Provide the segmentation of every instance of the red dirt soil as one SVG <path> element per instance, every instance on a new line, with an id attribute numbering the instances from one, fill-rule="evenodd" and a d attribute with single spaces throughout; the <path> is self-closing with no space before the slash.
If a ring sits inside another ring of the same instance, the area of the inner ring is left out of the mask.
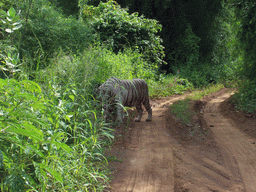
<path id="1" fill-rule="evenodd" d="M 137 123 L 131 121 L 130 125 L 116 128 L 116 140 L 112 148 L 106 155 L 110 157 L 115 156 L 117 160 L 108 162 L 113 172 L 113 179 L 108 190 L 112 192 L 187 192 L 185 191 L 194 192 L 256 192 L 256 124 L 255 115 L 251 114 L 246 114 L 237 110 L 226 100 L 233 94 L 227 89 L 223 89 L 218 92 L 206 97 L 200 101 L 195 101 L 191 102 L 191 112 L 195 112 L 190 123 L 186 125 L 182 124 L 177 118 L 173 116 L 169 108 L 173 102 L 184 99 L 186 95 L 179 95 L 172 97 L 152 100 L 153 118 L 153 122 L 145 122 L 147 114 L 143 113 L 142 122 Z"/>

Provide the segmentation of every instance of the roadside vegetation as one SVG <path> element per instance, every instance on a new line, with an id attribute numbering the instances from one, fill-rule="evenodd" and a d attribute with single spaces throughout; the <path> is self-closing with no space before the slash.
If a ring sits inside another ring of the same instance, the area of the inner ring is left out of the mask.
<path id="1" fill-rule="evenodd" d="M 143 5 L 141 10 L 135 10 L 134 4 L 130 0 L 131 8 L 121 8 L 128 6 L 111 0 L 106 2 L 75 0 L 77 1 L 37 0 L 3 0 L 0 4 L 0 191 L 104 191 L 108 185 L 110 172 L 108 165 L 108 160 L 104 155 L 104 149 L 110 147 L 114 137 L 114 129 L 110 123 L 105 123 L 103 116 L 103 104 L 97 101 L 96 88 L 109 78 L 113 76 L 123 79 L 142 78 L 148 83 L 151 98 L 168 96 L 196 89 L 203 90 L 195 93 L 194 99 L 198 99 L 204 95 L 222 88 L 223 84 L 228 85 L 239 83 L 239 92 L 233 97 L 238 108 L 252 112 L 256 110 L 254 44 L 248 43 L 254 41 L 254 36 L 249 36 L 254 25 L 254 19 L 250 20 L 255 4 L 249 2 L 241 7 L 236 8 L 237 1 L 226 3 L 219 1 L 211 5 L 214 10 L 202 23 L 206 30 L 201 34 L 196 30 L 195 25 L 189 16 L 197 6 L 180 6 L 171 11 L 172 2 L 156 3 L 157 9 L 162 9 L 168 4 L 167 9 L 154 16 L 149 1 Z M 181 108 L 186 109 L 188 99 L 178 105 L 176 111 L 182 116 Z M 236 23 L 233 22 L 234 16 L 243 14 Z M 207 7 L 202 7 L 202 12 L 210 12 Z M 243 31 L 239 31 L 237 25 L 243 25 Z M 173 12 L 178 11 L 183 14 L 177 14 Z M 202 1 L 192 1 L 196 4 Z M 249 25 L 251 30 L 245 27 Z M 237 36 L 241 38 L 238 42 Z"/>

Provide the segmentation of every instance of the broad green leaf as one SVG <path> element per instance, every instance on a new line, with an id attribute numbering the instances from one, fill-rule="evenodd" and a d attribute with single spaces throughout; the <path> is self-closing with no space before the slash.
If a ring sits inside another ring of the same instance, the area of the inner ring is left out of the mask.
<path id="1" fill-rule="evenodd" d="M 19 25 L 13 28 L 13 30 L 16 30 L 22 27 L 22 24 Z"/>
<path id="2" fill-rule="evenodd" d="M 38 129 L 34 126 L 27 123 L 28 122 L 23 122 L 22 124 L 24 127 L 24 129 L 19 127 L 13 128 L 15 127 L 8 127 L 10 128 L 6 129 L 6 132 L 15 133 L 19 135 L 23 135 L 39 141 L 42 141 L 43 139 L 43 135 L 42 131 Z"/>
<path id="3" fill-rule="evenodd" d="M 63 183 L 63 179 L 60 173 L 59 173 L 51 168 L 47 165 L 42 163 L 37 163 L 33 162 L 36 164 L 40 167 L 40 168 L 45 170 L 49 173 L 58 181 L 62 183 Z"/>
<path id="4" fill-rule="evenodd" d="M 8 17 L 5 18 L 10 22 L 12 22 L 12 19 Z"/>
<path id="5" fill-rule="evenodd" d="M 7 71 L 8 71 L 8 69 L 1 66 L 0 66 L 2 70 Z"/>
<path id="6" fill-rule="evenodd" d="M 39 93 L 40 95 L 41 91 L 41 87 L 35 82 L 28 80 L 21 80 L 23 81 L 19 82 L 22 86 L 23 85 L 26 90 L 29 91 L 37 93 Z"/>
<path id="7" fill-rule="evenodd" d="M 30 150 L 34 152 L 41 157 L 44 157 L 44 154 L 38 149 L 34 146 L 29 144 L 26 144 L 26 148 L 27 146 L 29 151 Z"/>
<path id="8" fill-rule="evenodd" d="M 15 25 L 13 26 L 17 25 L 21 24 L 21 21 L 17 22 L 16 22 L 11 25 Z"/>
<path id="9" fill-rule="evenodd" d="M 13 31 L 14 30 L 8 28 L 4 30 L 8 33 L 12 33 Z"/>
<path id="10" fill-rule="evenodd" d="M 15 73 L 22 70 L 20 69 L 12 69 L 11 72 L 13 73 Z"/>
<path id="11" fill-rule="evenodd" d="M 53 119 L 50 117 L 48 117 L 48 120 L 52 123 L 53 123 Z"/>
<path id="12" fill-rule="evenodd" d="M 58 148 L 62 148 L 64 150 L 69 153 L 73 151 L 72 150 L 67 144 L 54 141 L 48 141 L 45 143 L 53 144 L 57 146 Z"/>
<path id="13" fill-rule="evenodd" d="M 70 121 L 73 116 L 74 115 L 66 115 L 65 118 L 67 120 L 70 122 Z"/>
<path id="14" fill-rule="evenodd" d="M 7 15 L 13 17 L 15 17 L 16 13 L 15 9 L 12 7 L 7 11 Z"/>
<path id="15" fill-rule="evenodd" d="M 73 102 L 75 98 L 74 95 L 69 95 L 69 99 L 70 97 Z"/>

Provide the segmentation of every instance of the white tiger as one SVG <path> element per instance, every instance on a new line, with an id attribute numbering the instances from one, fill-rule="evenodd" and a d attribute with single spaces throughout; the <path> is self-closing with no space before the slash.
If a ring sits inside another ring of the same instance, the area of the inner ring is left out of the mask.
<path id="1" fill-rule="evenodd" d="M 147 83 L 143 80 L 141 79 L 125 80 L 121 80 L 115 77 L 111 77 L 111 78 L 101 85 L 98 89 L 100 95 L 99 96 L 103 101 L 107 103 L 106 111 L 107 117 L 109 114 L 109 108 L 110 104 L 117 104 L 117 121 L 122 124 L 122 114 L 123 110 L 121 105 L 130 107 L 135 106 L 137 110 L 139 115 L 133 121 L 140 122 L 142 115 L 143 110 L 142 107 L 142 102 L 145 107 L 148 113 L 148 117 L 145 121 L 152 121 L 152 110 L 149 101 L 148 87 Z"/>

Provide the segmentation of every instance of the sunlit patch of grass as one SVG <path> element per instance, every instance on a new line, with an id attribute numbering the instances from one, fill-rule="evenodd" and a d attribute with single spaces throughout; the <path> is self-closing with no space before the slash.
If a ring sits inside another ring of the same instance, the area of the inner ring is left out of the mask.
<path id="1" fill-rule="evenodd" d="M 189 90 L 193 89 L 193 85 L 186 79 L 181 78 L 177 75 L 173 76 L 160 76 L 160 79 L 157 81 L 153 80 L 149 80 L 148 82 L 149 90 L 150 97 L 153 98 L 165 97 L 170 96 L 176 94 L 181 94 L 188 90 Z"/>
<path id="2" fill-rule="evenodd" d="M 220 89 L 224 88 L 224 85 L 222 84 L 209 84 L 208 86 L 201 89 L 200 89 L 193 91 L 192 95 L 188 96 L 190 99 L 195 100 L 199 100 L 203 98 L 203 97 L 215 92 L 219 91 Z"/>

